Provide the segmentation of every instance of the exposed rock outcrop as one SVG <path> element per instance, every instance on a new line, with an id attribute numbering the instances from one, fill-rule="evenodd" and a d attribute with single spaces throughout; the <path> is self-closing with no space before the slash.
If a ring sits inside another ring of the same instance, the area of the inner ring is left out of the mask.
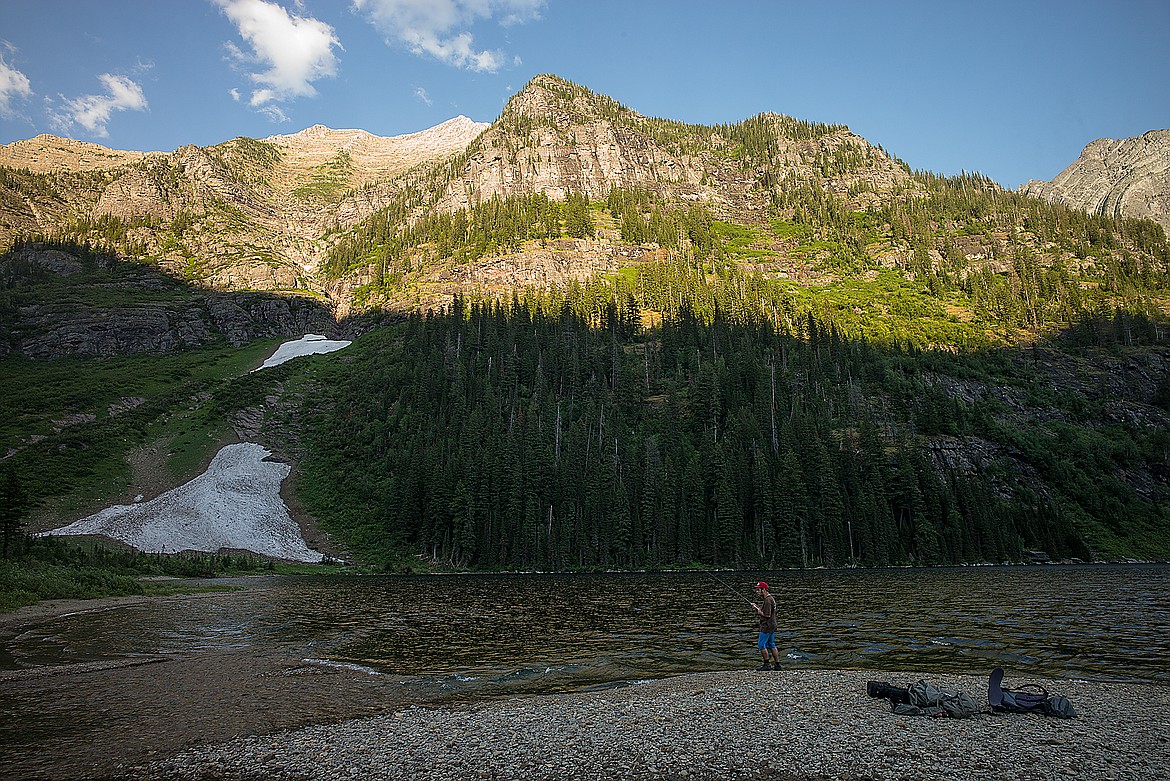
<path id="1" fill-rule="evenodd" d="M 151 167 L 131 167 L 108 186 L 101 195 L 93 212 L 95 217 L 113 216 L 125 222 L 142 221 L 168 222 L 175 218 L 175 211 L 171 204 L 171 199 L 161 183 L 151 175 Z"/>
<path id="2" fill-rule="evenodd" d="M 1138 137 L 1118 140 L 1105 138 L 1094 141 L 1087 145 L 1079 158 L 1050 182 L 1031 180 L 1020 188 L 1024 193 L 1097 214 L 1121 217 L 1148 218 L 1158 222 L 1170 235 L 1170 129 L 1150 131 Z"/>
<path id="3" fill-rule="evenodd" d="M 0 145 L 0 166 L 29 170 L 35 173 L 47 173 L 55 171 L 89 171 L 109 169 L 140 160 L 152 153 L 115 150 L 96 144 L 45 134 L 40 134 L 30 139 L 17 141 L 6 145 Z"/>
<path id="4" fill-rule="evenodd" d="M 612 189 L 644 189 L 678 201 L 701 203 L 724 216 L 762 218 L 768 187 L 750 166 L 744 166 L 736 140 L 721 132 L 679 122 L 646 117 L 609 98 L 551 75 L 537 76 L 507 104 L 501 117 L 478 137 L 436 207 L 453 210 L 494 197 L 541 193 L 556 201 L 575 193 L 602 200 Z M 754 118 L 762 135 L 768 136 L 769 167 L 794 182 L 813 182 L 862 208 L 878 194 L 908 183 L 909 173 L 902 165 L 843 126 L 810 125 L 773 113 Z"/>
<path id="5" fill-rule="evenodd" d="M 242 346 L 258 338 L 290 337 L 313 331 L 337 331 L 336 325 L 327 311 L 308 302 L 265 297 L 261 294 L 238 294 L 226 299 L 209 295 L 180 308 L 167 304 L 138 304 L 105 309 L 83 308 L 67 304 L 23 307 L 19 310 L 11 349 L 30 358 L 53 358 L 65 356 L 102 357 L 142 353 L 165 353 L 204 346 L 220 338 L 234 346 Z"/>
<path id="6" fill-rule="evenodd" d="M 5 338 L 0 339 L 0 356 L 12 352 L 39 359 L 67 356 L 109 356 L 143 353 L 166 353 L 203 346 L 219 340 L 238 347 L 259 338 L 298 337 L 306 333 L 344 335 L 328 304 L 302 296 L 281 297 L 265 293 L 225 293 L 188 287 L 153 269 L 135 266 L 106 256 L 80 257 L 52 247 L 33 245 L 0 257 L 0 282 L 9 287 L 40 287 L 39 303 L 20 306 L 0 320 Z M 67 297 L 51 295 L 57 288 L 56 278 L 84 276 L 86 294 L 76 293 Z"/>

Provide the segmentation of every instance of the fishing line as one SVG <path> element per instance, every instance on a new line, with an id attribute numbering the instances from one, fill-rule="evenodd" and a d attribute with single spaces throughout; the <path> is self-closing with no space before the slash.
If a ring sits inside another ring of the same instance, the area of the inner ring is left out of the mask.
<path id="1" fill-rule="evenodd" d="M 711 573 L 706 574 L 721 585 L 741 599 L 755 607 L 755 603 L 752 603 L 751 600 L 745 597 L 739 592 L 723 580 L 719 578 Z"/>

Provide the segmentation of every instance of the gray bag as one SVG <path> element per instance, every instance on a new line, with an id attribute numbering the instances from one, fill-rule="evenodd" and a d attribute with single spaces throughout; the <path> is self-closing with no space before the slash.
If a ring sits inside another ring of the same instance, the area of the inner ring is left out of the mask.
<path id="1" fill-rule="evenodd" d="M 1050 695 L 1045 704 L 1044 713 L 1049 716 L 1068 719 L 1076 718 L 1077 714 L 1071 702 L 1065 697 L 1061 695 Z"/>
<path id="2" fill-rule="evenodd" d="M 965 692 L 936 687 L 922 679 L 908 688 L 910 704 L 894 703 L 892 709 L 893 713 L 900 715 L 952 718 L 969 718 L 979 711 L 979 707 L 973 698 Z"/>

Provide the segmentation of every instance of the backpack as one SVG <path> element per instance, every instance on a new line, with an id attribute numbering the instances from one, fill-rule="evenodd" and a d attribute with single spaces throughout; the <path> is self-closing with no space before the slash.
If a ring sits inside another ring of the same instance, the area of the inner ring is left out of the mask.
<path id="1" fill-rule="evenodd" d="M 940 717 L 951 718 L 969 718 L 979 711 L 979 707 L 973 698 L 965 692 L 936 687 L 922 679 L 908 688 L 909 703 L 892 702 L 892 712 L 899 715 Z"/>
<path id="2" fill-rule="evenodd" d="M 1077 714 L 1072 704 L 1066 697 L 1059 695 L 1051 695 L 1039 684 L 1021 684 L 1015 690 L 1002 688 L 1003 668 L 996 668 L 991 674 L 989 681 L 988 701 L 993 710 L 1000 712 L 1021 713 L 1037 713 L 1058 718 L 1075 718 Z"/>

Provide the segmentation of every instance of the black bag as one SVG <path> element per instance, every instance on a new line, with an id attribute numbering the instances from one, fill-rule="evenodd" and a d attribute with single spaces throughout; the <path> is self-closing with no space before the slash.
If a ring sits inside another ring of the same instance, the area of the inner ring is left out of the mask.
<path id="1" fill-rule="evenodd" d="M 1077 714 L 1071 702 L 1065 697 L 1061 695 L 1053 695 L 1048 698 L 1045 707 L 1045 714 L 1052 717 L 1069 719 L 1076 718 Z"/>
<path id="2" fill-rule="evenodd" d="M 878 681 L 867 681 L 867 694 L 871 697 L 888 699 L 893 703 L 908 703 L 910 702 L 908 689 L 897 687 L 888 682 Z"/>
<path id="3" fill-rule="evenodd" d="M 1077 714 L 1072 704 L 1066 697 L 1059 695 L 1051 695 L 1039 684 L 1023 684 L 1014 689 L 1006 689 L 1001 686 L 1004 672 L 1001 668 L 996 668 L 991 674 L 989 680 L 988 701 L 993 710 L 1001 712 L 1020 713 L 1038 713 L 1059 718 L 1075 718 Z"/>

